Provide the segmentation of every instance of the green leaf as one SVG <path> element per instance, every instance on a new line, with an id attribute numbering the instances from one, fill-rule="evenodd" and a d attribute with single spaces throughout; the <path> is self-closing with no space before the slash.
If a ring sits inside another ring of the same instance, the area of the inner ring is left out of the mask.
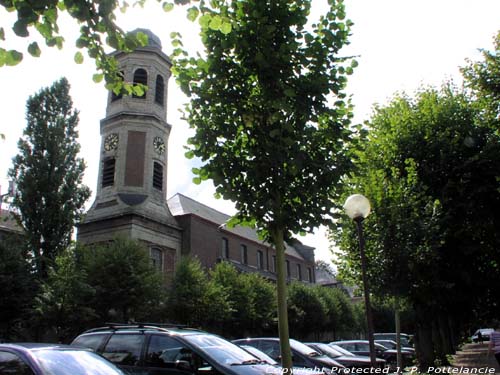
<path id="1" fill-rule="evenodd" d="M 98 73 L 93 75 L 93 81 L 96 83 L 98 83 L 102 81 L 104 76 L 105 75 L 101 74 Z"/>
<path id="2" fill-rule="evenodd" d="M 199 19 L 199 23 L 202 28 L 208 28 L 211 20 L 213 18 L 208 14 L 203 14 Z"/>
<path id="3" fill-rule="evenodd" d="M 25 37 L 29 36 L 29 33 L 27 29 L 27 24 L 25 21 L 25 20 L 20 19 L 14 23 L 13 30 L 17 36 L 24 37 Z"/>
<path id="4" fill-rule="evenodd" d="M 31 55 L 35 57 L 39 57 L 41 53 L 41 51 L 37 43 L 38 42 L 32 42 L 28 47 L 28 51 Z"/>
<path id="5" fill-rule="evenodd" d="M 9 66 L 14 66 L 18 64 L 22 61 L 23 57 L 23 54 L 15 50 L 10 50 L 5 52 L 5 64 Z"/>
<path id="6" fill-rule="evenodd" d="M 200 185 L 202 181 L 203 180 L 199 177 L 194 177 L 193 179 L 193 183 L 196 185 Z"/>
<path id="7" fill-rule="evenodd" d="M 222 23 L 222 18 L 219 16 L 217 15 L 212 17 L 209 24 L 209 28 L 216 31 L 220 30 Z"/>
<path id="8" fill-rule="evenodd" d="M 0 40 L 5 40 L 5 33 L 3 27 L 0 27 Z"/>
<path id="9" fill-rule="evenodd" d="M 199 10 L 197 7 L 193 6 L 194 7 L 189 8 L 187 12 L 187 16 L 188 20 L 192 21 L 193 22 L 196 20 L 199 14 Z"/>
<path id="10" fill-rule="evenodd" d="M 84 60 L 83 54 L 79 51 L 75 53 L 74 57 L 74 61 L 78 64 L 82 64 Z"/>
<path id="11" fill-rule="evenodd" d="M 137 38 L 137 39 L 141 45 L 142 46 L 147 46 L 148 44 L 148 38 L 147 34 L 146 34 L 142 32 L 137 32 L 136 36 Z"/>
<path id="12" fill-rule="evenodd" d="M 226 35 L 232 32 L 232 26 L 230 22 L 225 22 L 221 25 L 220 30 L 221 32 Z"/>
<path id="13" fill-rule="evenodd" d="M 175 4 L 166 2 L 164 3 L 163 3 L 162 7 L 165 12 L 169 12 L 173 10 L 174 6 L 174 5 Z"/>

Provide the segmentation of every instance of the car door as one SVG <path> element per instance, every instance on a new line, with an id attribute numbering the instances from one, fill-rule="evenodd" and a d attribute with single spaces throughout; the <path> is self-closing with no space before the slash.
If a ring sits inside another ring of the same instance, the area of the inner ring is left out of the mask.
<path id="1" fill-rule="evenodd" d="M 182 375 L 205 374 L 218 374 L 214 367 L 198 354 L 182 342 L 176 338 L 165 335 L 157 334 L 152 334 L 149 338 L 144 361 L 144 367 L 148 374 L 153 375 Z"/>
<path id="2" fill-rule="evenodd" d="M 122 369 L 131 374 L 144 374 L 142 369 L 141 356 L 145 340 L 145 335 L 142 333 L 115 333 L 109 338 L 102 351 L 101 355 Z"/>

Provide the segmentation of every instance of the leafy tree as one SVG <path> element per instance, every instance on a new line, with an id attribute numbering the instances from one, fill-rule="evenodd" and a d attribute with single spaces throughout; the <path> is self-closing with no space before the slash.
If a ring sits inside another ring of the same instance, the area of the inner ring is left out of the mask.
<path id="1" fill-rule="evenodd" d="M 49 269 L 47 280 L 42 283 L 40 290 L 35 299 L 34 307 L 37 320 L 41 325 L 53 331 L 59 342 L 66 342 L 87 327 L 88 323 L 95 320 L 96 316 L 92 307 L 88 305 L 88 301 L 94 296 L 95 290 L 86 283 L 87 276 L 84 269 L 80 267 L 77 257 L 76 245 L 73 244 L 55 258 L 55 267 Z"/>
<path id="2" fill-rule="evenodd" d="M 38 286 L 33 277 L 30 271 L 30 266 L 23 251 L 24 246 L 20 238 L 13 236 L 3 237 L 0 243 L 0 285 L 2 285 L 2 293 L 0 293 L 0 327 L 0 336 L 3 340 L 11 341 L 20 340 L 20 335 L 19 328 L 21 328 L 26 320 L 35 294 Z"/>
<path id="3" fill-rule="evenodd" d="M 83 268 L 87 274 L 87 283 L 95 290 L 95 294 L 89 302 L 89 306 L 95 310 L 101 323 L 111 320 L 120 320 L 126 322 L 130 320 L 143 321 L 151 321 L 161 316 L 165 307 L 164 304 L 166 300 L 163 275 L 155 269 L 150 260 L 147 249 L 144 245 L 137 241 L 119 237 L 108 243 L 83 248 L 81 256 Z"/>
<path id="4" fill-rule="evenodd" d="M 494 51 L 481 50 L 485 60 L 475 62 L 469 61 L 468 65 L 461 70 L 465 78 L 466 87 L 470 88 L 483 108 L 487 110 L 487 114 L 491 121 L 498 123 L 500 119 L 500 34 L 500 30 L 494 38 Z"/>
<path id="5" fill-rule="evenodd" d="M 169 306 L 169 315 L 174 321 L 186 324 L 190 326 L 200 326 L 210 314 L 207 313 L 208 304 L 207 297 L 213 298 L 219 295 L 215 293 L 210 293 L 211 288 L 209 288 L 208 277 L 203 269 L 199 260 L 189 257 L 184 257 L 177 263 L 175 274 L 171 285 L 168 302 Z M 216 298 L 217 302 L 215 306 L 220 307 L 221 298 Z"/>
<path id="6" fill-rule="evenodd" d="M 227 262 L 220 262 L 210 274 L 211 282 L 217 286 L 217 289 L 223 290 L 230 308 L 228 316 L 222 324 L 224 334 L 230 336 L 239 331 L 238 335 L 247 334 L 256 334 L 264 331 L 270 327 L 274 321 L 276 304 L 275 299 L 275 288 L 270 283 L 261 276 L 255 273 L 239 273 L 234 266 Z"/>
<path id="7" fill-rule="evenodd" d="M 196 174 L 195 183 L 212 178 L 218 196 L 236 202 L 235 221 L 255 227 L 275 246 L 277 253 L 277 281 L 279 330 L 284 367 L 291 368 L 286 301 L 286 288 L 284 268 L 284 241 L 294 233 L 309 231 L 329 221 L 340 178 L 345 174 L 350 164 L 343 143 L 350 135 L 346 128 L 351 118 L 351 109 L 344 93 L 346 78 L 357 62 L 337 57 L 339 50 L 347 43 L 351 22 L 346 20 L 343 1 L 330 1 L 330 9 L 314 25 L 308 26 L 308 16 L 311 5 L 311 0 L 242 1 L 211 2 L 200 9 L 201 36 L 205 47 L 205 57 L 190 58 L 180 47 L 174 51 L 175 65 L 173 71 L 181 88 L 191 99 L 186 108 L 186 119 L 197 132 L 189 141 L 188 157 L 200 157 L 204 165 L 192 171 Z M 176 38 L 173 43 L 179 46 L 182 42 Z"/>
<path id="8" fill-rule="evenodd" d="M 17 184 L 17 191 L 12 204 L 19 212 L 16 219 L 23 228 L 30 251 L 34 259 L 34 266 L 37 273 L 42 278 L 46 277 L 48 268 L 53 262 L 56 256 L 69 246 L 73 229 L 80 219 L 86 201 L 90 195 L 90 190 L 82 182 L 85 165 L 83 160 L 77 156 L 81 146 L 77 143 L 78 133 L 76 129 L 78 122 L 78 112 L 73 109 L 67 80 L 63 78 L 31 97 L 27 100 L 27 126 L 24 132 L 24 137 L 20 139 L 18 145 L 20 152 L 13 160 L 13 165 L 8 174 Z"/>
<path id="9" fill-rule="evenodd" d="M 496 214 L 500 201 L 498 189 L 500 146 L 496 128 L 487 122 L 480 105 L 465 93 L 448 84 L 440 90 L 432 89 L 421 90 L 414 99 L 402 95 L 395 97 L 387 107 L 377 109 L 368 125 L 370 130 L 359 154 L 359 173 L 349 181 L 355 190 L 362 191 L 371 201 L 374 213 L 365 221 L 370 284 L 374 293 L 383 297 L 407 298 L 416 313 L 417 344 L 420 364 L 425 367 L 433 364 L 436 358 L 446 362 L 446 354 L 452 353 L 455 343 L 451 331 L 456 330 L 468 319 L 475 306 L 485 306 L 497 292 L 496 283 L 490 278 L 498 273 L 498 230 L 498 218 Z M 352 222 L 341 218 L 336 236 L 342 249 L 346 251 L 340 270 L 345 273 L 351 268 L 359 272 L 359 259 Z"/>
<path id="10" fill-rule="evenodd" d="M 288 299 L 287 303 L 290 320 L 290 324 L 292 328 L 291 332 L 297 337 L 304 338 L 313 333 L 317 335 L 321 332 L 326 319 L 327 309 L 323 299 L 316 293 L 314 288 L 301 282 L 293 282 L 289 285 L 288 292 Z"/>

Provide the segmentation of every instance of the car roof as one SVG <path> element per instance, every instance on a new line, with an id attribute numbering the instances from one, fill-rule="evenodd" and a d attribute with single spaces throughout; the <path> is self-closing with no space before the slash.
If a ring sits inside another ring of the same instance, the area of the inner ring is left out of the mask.
<path id="1" fill-rule="evenodd" d="M 120 324 L 110 323 L 104 326 L 90 329 L 82 333 L 82 335 L 97 333 L 105 333 L 128 332 L 163 332 L 171 334 L 185 336 L 183 335 L 204 334 L 210 334 L 210 333 L 193 328 L 189 328 L 181 325 L 143 324 Z"/>
<path id="2" fill-rule="evenodd" d="M 73 346 L 55 343 L 43 343 L 23 342 L 15 343 L 1 343 L 0 348 L 8 348 L 22 350 L 40 350 L 44 349 L 59 350 L 88 350 L 83 348 L 76 348 Z"/>

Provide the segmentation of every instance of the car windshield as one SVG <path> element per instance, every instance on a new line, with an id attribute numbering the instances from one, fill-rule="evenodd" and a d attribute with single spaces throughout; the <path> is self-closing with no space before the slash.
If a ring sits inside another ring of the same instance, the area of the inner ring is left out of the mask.
<path id="1" fill-rule="evenodd" d="M 53 375 L 124 375 L 124 373 L 112 364 L 103 358 L 92 352 L 75 350 L 56 350 L 42 349 L 42 350 L 32 350 L 33 355 L 45 373 Z"/>
<path id="2" fill-rule="evenodd" d="M 337 345 L 333 344 L 331 344 L 327 345 L 333 348 L 344 355 L 349 356 L 354 356 L 354 354 L 353 354 L 347 350 Z"/>
<path id="3" fill-rule="evenodd" d="M 292 349 L 304 355 L 311 357 L 321 356 L 321 354 L 316 351 L 308 346 L 300 342 L 293 339 L 290 339 L 290 345 Z"/>
<path id="4" fill-rule="evenodd" d="M 314 345 L 322 352 L 332 358 L 334 358 L 344 355 L 332 347 L 326 344 L 319 343 Z"/>
<path id="5" fill-rule="evenodd" d="M 261 362 L 258 359 L 235 344 L 228 341 L 217 336 L 211 335 L 198 334 L 196 335 L 187 335 L 183 338 L 198 348 L 212 358 L 218 363 L 224 365 L 232 365 L 253 364 Z"/>

